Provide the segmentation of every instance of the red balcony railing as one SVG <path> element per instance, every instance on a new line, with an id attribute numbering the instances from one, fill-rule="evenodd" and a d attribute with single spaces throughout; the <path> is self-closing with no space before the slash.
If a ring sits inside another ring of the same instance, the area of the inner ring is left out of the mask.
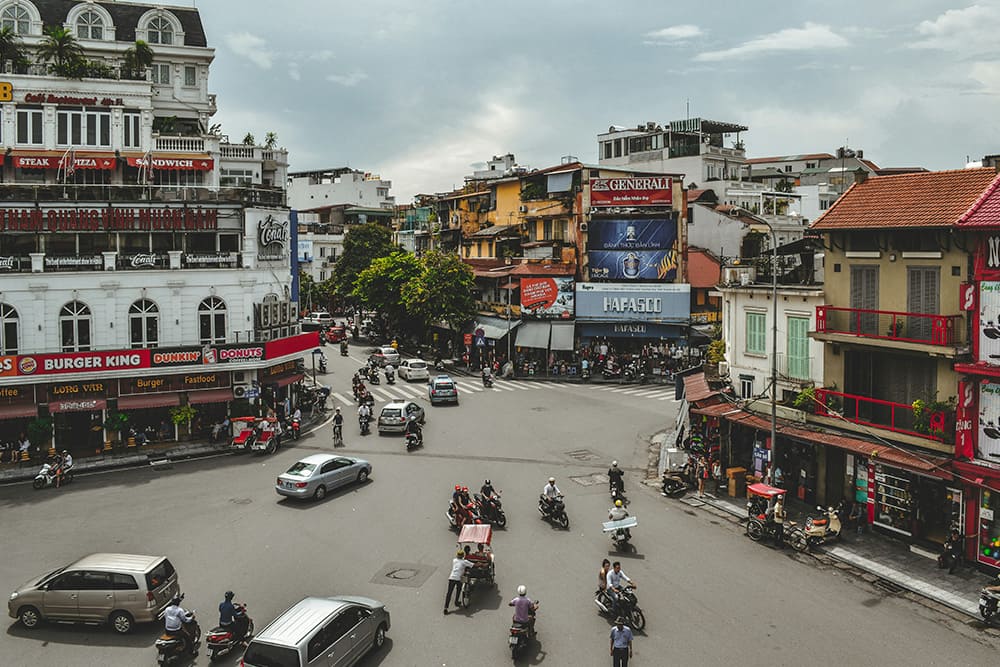
<path id="1" fill-rule="evenodd" d="M 951 441 L 947 431 L 954 428 L 954 412 L 947 410 L 929 410 L 918 419 L 911 405 L 839 392 L 827 389 L 817 388 L 815 392 L 815 414 L 822 416 L 837 416 L 833 413 L 840 413 L 844 418 L 853 423 L 885 429 L 894 432 L 919 436 L 939 441 Z"/>
<path id="2" fill-rule="evenodd" d="M 816 307 L 816 321 L 817 333 L 840 333 L 872 338 L 946 346 L 960 344 L 963 337 L 960 315 L 943 315 L 846 308 L 823 305 Z"/>

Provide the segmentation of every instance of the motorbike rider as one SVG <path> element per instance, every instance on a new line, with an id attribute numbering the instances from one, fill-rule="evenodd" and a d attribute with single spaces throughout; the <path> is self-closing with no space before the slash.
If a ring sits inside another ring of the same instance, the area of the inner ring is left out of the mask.
<path id="1" fill-rule="evenodd" d="M 556 481 L 554 477 L 550 477 L 547 484 L 543 488 L 541 496 L 541 500 L 545 503 L 546 508 L 550 507 L 552 503 L 558 496 L 562 495 L 561 492 L 556 485 Z"/>
<path id="2" fill-rule="evenodd" d="M 777 495 L 773 506 L 770 512 L 770 517 L 775 525 L 775 546 L 784 548 L 784 524 L 786 517 L 786 512 L 784 508 L 784 499 L 783 495 Z"/>
<path id="3" fill-rule="evenodd" d="M 622 500 L 616 499 L 614 505 L 609 511 L 608 519 L 612 521 L 619 521 L 624 519 L 629 516 L 628 511 L 624 508 Z M 631 539 L 630 529 L 625 527 L 624 531 L 626 538 Z"/>
<path id="4" fill-rule="evenodd" d="M 472 503 L 469 495 L 469 491 L 467 487 L 462 486 L 455 497 L 456 509 L 455 517 L 458 528 L 461 529 L 464 525 L 472 520 Z"/>
<path id="5" fill-rule="evenodd" d="M 237 605 L 232 602 L 235 595 L 233 591 L 226 591 L 224 595 L 225 599 L 219 606 L 219 613 L 220 615 L 219 626 L 233 633 L 233 642 L 239 642 L 244 638 L 248 625 L 248 621 L 245 615 L 237 616 Z"/>
<path id="6" fill-rule="evenodd" d="M 598 587 L 597 594 L 602 595 L 605 593 L 607 585 L 607 574 L 612 570 L 611 562 L 606 558 L 602 560 L 602 565 L 599 571 L 598 578 Z"/>
<path id="7" fill-rule="evenodd" d="M 622 495 L 624 491 L 624 471 L 618 467 L 618 461 L 613 461 L 608 471 L 609 483 L 609 490 L 613 495 L 617 487 L 618 495 Z"/>
<path id="8" fill-rule="evenodd" d="M 384 371 L 387 381 L 393 379 L 395 373 L 395 369 L 391 363 L 387 363 L 384 369 Z"/>
<path id="9" fill-rule="evenodd" d="M 485 479 L 480 491 L 482 497 L 486 500 L 491 500 L 499 496 L 493 487 L 490 479 Z"/>
<path id="10" fill-rule="evenodd" d="M 180 607 L 181 597 L 178 593 L 172 598 L 171 603 L 164 611 L 164 624 L 165 632 L 169 635 L 181 637 L 184 644 L 185 652 L 191 652 L 193 639 L 189 626 L 194 620 L 193 614 Z"/>
<path id="11" fill-rule="evenodd" d="M 488 383 L 492 382 L 492 370 L 487 362 L 482 368 L 482 380 L 484 385 Z"/>
<path id="12" fill-rule="evenodd" d="M 364 423 L 368 422 L 371 418 L 371 409 L 368 404 L 369 403 L 363 401 L 358 409 L 359 422 L 359 426 L 364 429 Z"/>
<path id="13" fill-rule="evenodd" d="M 519 585 L 517 589 L 517 596 L 509 602 L 508 606 L 514 607 L 513 623 L 527 626 L 529 630 L 529 635 L 534 635 L 534 629 L 535 613 L 539 604 L 527 597 L 527 588 L 523 585 Z"/>
<path id="14" fill-rule="evenodd" d="M 405 435 L 413 434 L 416 436 L 418 444 L 422 444 L 422 430 L 418 422 L 416 415 L 410 415 L 405 428 Z"/>
<path id="15" fill-rule="evenodd" d="M 54 470 L 56 487 L 58 489 L 65 474 L 72 466 L 74 461 L 68 450 L 63 449 L 60 455 L 57 455 Z"/>
<path id="16" fill-rule="evenodd" d="M 621 570 L 621 565 L 620 561 L 615 561 L 612 566 L 612 570 L 608 572 L 606 579 L 606 593 L 610 598 L 614 606 L 612 616 L 618 616 L 620 612 L 619 607 L 620 595 L 626 584 L 635 586 L 634 582 Z"/>

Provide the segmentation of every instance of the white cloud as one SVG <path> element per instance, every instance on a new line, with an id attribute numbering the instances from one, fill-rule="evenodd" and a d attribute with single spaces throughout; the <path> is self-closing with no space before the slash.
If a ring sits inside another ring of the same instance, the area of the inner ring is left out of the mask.
<path id="1" fill-rule="evenodd" d="M 288 65 L 288 75 L 292 80 L 299 81 L 301 80 L 301 73 L 297 62 L 291 61 Z"/>
<path id="2" fill-rule="evenodd" d="M 643 43 L 656 44 L 678 44 L 699 36 L 704 34 L 701 28 L 695 25 L 689 24 L 681 24 L 660 29 L 648 32 L 644 35 L 647 40 Z"/>
<path id="3" fill-rule="evenodd" d="M 696 61 L 712 62 L 740 58 L 747 58 L 759 55 L 781 52 L 802 51 L 843 48 L 849 45 L 848 40 L 832 31 L 829 26 L 807 22 L 800 28 L 788 28 L 747 41 L 735 47 L 723 50 L 704 52 L 694 57 Z"/>
<path id="4" fill-rule="evenodd" d="M 923 38 L 909 46 L 915 48 L 934 49 L 961 52 L 977 51 L 996 49 L 995 38 L 1000 28 L 1000 7 L 986 4 L 977 4 L 961 9 L 949 9 L 933 20 L 925 20 L 918 24 L 916 31 Z"/>
<path id="5" fill-rule="evenodd" d="M 267 47 L 267 42 L 262 38 L 248 32 L 227 34 L 225 38 L 225 43 L 233 52 L 246 58 L 260 67 L 268 70 L 272 66 L 273 54 Z"/>
<path id="6" fill-rule="evenodd" d="M 334 52 L 330 50 L 322 50 L 312 53 L 307 56 L 309 60 L 321 62 L 326 62 L 333 59 L 335 56 Z"/>
<path id="7" fill-rule="evenodd" d="M 326 80 L 347 87 L 351 87 L 355 86 L 362 81 L 368 78 L 368 75 L 359 71 L 355 71 L 347 74 L 330 74 L 326 76 Z"/>

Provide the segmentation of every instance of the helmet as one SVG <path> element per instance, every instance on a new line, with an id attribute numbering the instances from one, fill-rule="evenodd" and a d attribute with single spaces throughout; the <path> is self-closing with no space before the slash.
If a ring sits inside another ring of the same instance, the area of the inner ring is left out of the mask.
<path id="1" fill-rule="evenodd" d="M 180 594 L 176 594 L 172 597 L 171 601 L 171 605 L 175 606 L 180 604 L 182 600 L 182 598 Z"/>
<path id="2" fill-rule="evenodd" d="M 335 408 L 335 412 L 338 413 L 341 411 L 339 406 Z"/>
<path id="3" fill-rule="evenodd" d="M 233 591 L 226 591 L 225 594 L 225 599 L 228 600 L 232 600 L 234 596 L 235 595 Z"/>
<path id="4" fill-rule="evenodd" d="M 491 485 L 491 480 L 489 479 L 485 479 L 484 481 L 484 485 Z"/>
<path id="5" fill-rule="evenodd" d="M 517 594 L 520 596 L 525 596 L 527 593 L 527 589 L 525 585 L 519 585 L 517 589 Z"/>
<path id="6" fill-rule="evenodd" d="M 548 483 L 555 483 L 555 481 L 556 481 L 554 477 L 550 477 L 548 481 L 550 482 Z"/>
<path id="7" fill-rule="evenodd" d="M 612 468 L 616 468 L 618 467 L 618 463 L 616 459 L 615 461 L 612 462 L 611 466 Z"/>
<path id="8" fill-rule="evenodd" d="M 621 500 L 619 499 L 615 501 L 615 507 L 622 507 L 623 504 Z"/>
<path id="9" fill-rule="evenodd" d="M 454 488 L 455 491 L 461 491 L 462 487 L 460 486 L 462 485 L 456 484 Z"/>
<path id="10" fill-rule="evenodd" d="M 414 422 L 417 420 L 416 415 L 411 415 L 410 414 L 409 421 Z"/>
<path id="11" fill-rule="evenodd" d="M 464 487 L 464 485 L 461 489 L 462 492 L 468 492 L 468 487 Z"/>
<path id="12" fill-rule="evenodd" d="M 460 558 L 465 556 L 465 553 L 463 549 L 458 549 L 455 556 Z"/>

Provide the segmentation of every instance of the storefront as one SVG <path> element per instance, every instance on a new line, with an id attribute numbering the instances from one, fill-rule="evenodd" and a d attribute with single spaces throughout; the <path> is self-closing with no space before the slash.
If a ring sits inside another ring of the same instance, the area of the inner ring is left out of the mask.
<path id="1" fill-rule="evenodd" d="M 35 399 L 35 386 L 0 387 L 0 445 L 6 453 L 5 461 L 13 458 L 12 451 L 16 450 L 27 434 L 28 424 L 37 417 L 37 405 Z"/>
<path id="2" fill-rule="evenodd" d="M 296 359 L 262 369 L 259 376 L 260 385 L 265 388 L 264 395 L 265 409 L 274 411 L 277 416 L 282 417 L 288 412 L 298 407 L 298 388 L 305 377 L 300 363 Z"/>
<path id="3" fill-rule="evenodd" d="M 104 381 L 93 380 L 85 382 L 58 383 L 47 385 L 44 390 L 48 400 L 47 407 L 53 426 L 53 446 L 59 449 L 68 449 L 72 454 L 79 455 L 91 454 L 100 450 L 103 445 L 103 424 L 109 396 L 115 397 L 117 388 L 116 384 Z"/>
<path id="4" fill-rule="evenodd" d="M 171 410 L 181 405 L 181 395 L 175 391 L 178 384 L 174 376 L 148 376 L 146 377 L 119 379 L 119 397 L 115 406 L 116 410 L 128 418 L 127 426 L 129 430 L 144 434 L 147 442 L 165 442 L 177 439 L 176 427 L 172 419 Z"/>

